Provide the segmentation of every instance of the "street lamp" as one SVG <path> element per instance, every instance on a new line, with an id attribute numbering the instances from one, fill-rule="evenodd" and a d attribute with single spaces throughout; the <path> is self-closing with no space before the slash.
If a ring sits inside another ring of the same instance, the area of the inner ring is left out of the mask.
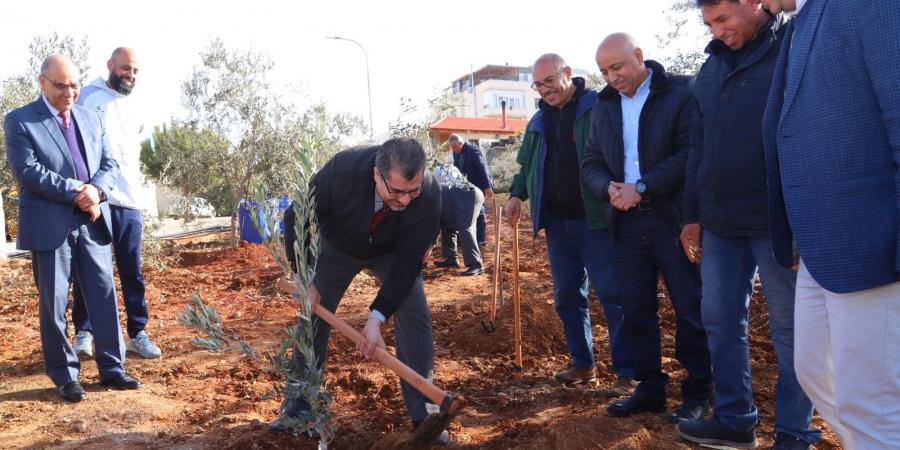
<path id="1" fill-rule="evenodd" d="M 372 109 L 371 90 L 369 74 L 369 64 L 366 50 L 363 45 L 355 40 L 337 36 L 326 36 L 327 39 L 342 40 L 351 42 L 357 45 L 362 51 L 364 55 L 366 66 L 366 73 L 368 96 L 369 115 L 370 131 L 370 142 L 374 143 L 374 138 L 373 134 L 374 130 L 372 116 Z"/>

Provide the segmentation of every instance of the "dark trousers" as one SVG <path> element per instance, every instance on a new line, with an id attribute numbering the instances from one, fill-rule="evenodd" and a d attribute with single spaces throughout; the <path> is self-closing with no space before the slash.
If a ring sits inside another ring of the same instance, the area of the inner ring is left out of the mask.
<path id="1" fill-rule="evenodd" d="M 429 381 L 433 379 L 434 343 L 430 318 L 421 274 L 416 279 L 408 295 L 394 315 L 396 356 L 401 361 Z M 345 291 L 355 276 L 365 268 L 371 269 L 382 282 L 388 274 L 394 261 L 393 253 L 368 260 L 361 260 L 336 249 L 322 238 L 314 283 L 321 296 L 321 306 L 334 313 Z M 401 392 L 411 419 L 415 421 L 422 421 L 427 417 L 426 398 L 418 390 L 401 380 Z M 313 320 L 315 329 L 314 348 L 321 369 L 326 362 L 330 326 L 316 316 Z M 286 399 L 284 411 L 309 410 L 304 399 L 298 398 L 292 406 Z M 304 355 L 295 348 L 293 357 L 295 362 L 305 368 Z M 345 341 L 340 344 L 347 346 L 346 351 L 355 351 L 350 343 Z"/>
<path id="2" fill-rule="evenodd" d="M 679 226 L 654 210 L 642 211 L 635 207 L 619 217 L 614 244 L 618 277 L 622 290 L 623 322 L 620 332 L 620 338 L 628 348 L 629 360 L 634 366 L 636 378 L 640 383 L 638 391 L 657 397 L 665 398 L 668 376 L 661 370 L 661 345 L 657 289 L 658 273 L 662 273 L 676 316 L 676 358 L 689 374 L 682 382 L 682 396 L 685 401 L 707 401 L 711 391 L 711 363 L 701 316 L 701 285 L 698 267 L 690 263 L 684 254 L 679 241 Z"/>
<path id="3" fill-rule="evenodd" d="M 145 286 L 144 279 L 141 269 L 141 253 L 142 219 L 140 210 L 110 205 L 113 233 L 112 245 L 117 268 L 119 273 L 127 318 L 127 332 L 131 338 L 135 337 L 139 332 L 144 330 L 148 319 L 148 311 L 145 295 Z M 93 332 L 94 328 L 84 303 L 79 277 L 75 277 L 73 293 L 72 319 L 76 331 L 85 330 Z"/>
<path id="4" fill-rule="evenodd" d="M 84 305 L 90 315 L 95 318 L 98 328 L 95 338 L 96 349 L 95 358 L 101 379 L 113 378 L 123 371 L 125 349 L 119 324 L 112 271 L 110 239 L 102 218 L 90 223 L 86 214 L 74 212 L 69 233 L 64 242 L 56 250 L 32 252 L 32 267 L 39 298 L 39 318 L 42 348 L 46 372 L 58 387 L 78 380 L 80 368 L 79 360 L 66 335 L 67 322 L 66 317 L 70 280 L 77 277 L 83 281 L 82 287 L 77 289 L 87 300 Z"/>

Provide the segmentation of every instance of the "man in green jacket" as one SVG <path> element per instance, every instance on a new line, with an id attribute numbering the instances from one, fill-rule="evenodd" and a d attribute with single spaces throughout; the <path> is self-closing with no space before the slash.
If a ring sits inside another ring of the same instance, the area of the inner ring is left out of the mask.
<path id="1" fill-rule="evenodd" d="M 619 381 L 608 391 L 611 396 L 630 395 L 633 391 L 633 370 L 625 360 L 626 355 L 617 339 L 622 320 L 619 288 L 613 274 L 611 243 L 607 226 L 603 218 L 604 204 L 581 184 L 580 164 L 586 139 L 590 130 L 591 107 L 597 99 L 597 92 L 586 88 L 584 78 L 572 77 L 572 70 L 558 54 L 545 54 L 535 61 L 533 87 L 541 96 L 538 111 L 528 125 L 517 160 L 521 167 L 514 179 L 505 212 L 512 226 L 518 221 L 522 200 L 529 200 L 534 234 L 545 229 L 548 255 L 554 287 L 553 292 L 557 312 L 563 324 L 571 360 L 569 366 L 555 374 L 556 380 L 569 384 L 596 383 L 596 368 L 592 345 L 592 334 L 588 306 L 588 281 L 592 282 L 606 314 L 611 346 L 612 362 Z"/>

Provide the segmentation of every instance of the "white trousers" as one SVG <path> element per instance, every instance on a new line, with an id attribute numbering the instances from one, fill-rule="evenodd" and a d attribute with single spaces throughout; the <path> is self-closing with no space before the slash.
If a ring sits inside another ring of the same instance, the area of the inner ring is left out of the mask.
<path id="1" fill-rule="evenodd" d="M 796 286 L 794 362 L 798 380 L 818 412 L 840 438 L 846 450 L 863 449 L 900 449 L 900 282 L 849 294 L 835 294 L 824 289 L 814 280 L 801 260 Z"/>

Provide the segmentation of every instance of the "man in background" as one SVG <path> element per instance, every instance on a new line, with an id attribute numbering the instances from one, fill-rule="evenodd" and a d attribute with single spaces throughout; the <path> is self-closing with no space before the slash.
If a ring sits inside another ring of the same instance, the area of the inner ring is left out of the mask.
<path id="1" fill-rule="evenodd" d="M 106 65 L 109 71 L 107 81 L 100 77 L 84 88 L 77 103 L 93 111 L 99 112 L 104 119 L 113 157 L 119 163 L 120 173 L 112 190 L 108 195 L 112 226 L 112 246 L 121 284 L 127 318 L 127 331 L 130 338 L 125 348 L 145 358 L 158 358 L 162 351 L 150 339 L 145 330 L 148 319 L 148 309 L 145 296 L 145 286 L 141 266 L 142 210 L 143 204 L 140 167 L 140 153 L 141 145 L 139 137 L 142 127 L 137 118 L 139 114 L 129 97 L 135 85 L 140 69 L 140 65 L 132 49 L 121 47 L 114 50 Z M 80 280 L 76 277 L 73 292 L 72 317 L 76 332 L 74 347 L 76 352 L 91 355 L 93 351 L 93 325 L 85 306 L 84 299 L 79 284 Z"/>

